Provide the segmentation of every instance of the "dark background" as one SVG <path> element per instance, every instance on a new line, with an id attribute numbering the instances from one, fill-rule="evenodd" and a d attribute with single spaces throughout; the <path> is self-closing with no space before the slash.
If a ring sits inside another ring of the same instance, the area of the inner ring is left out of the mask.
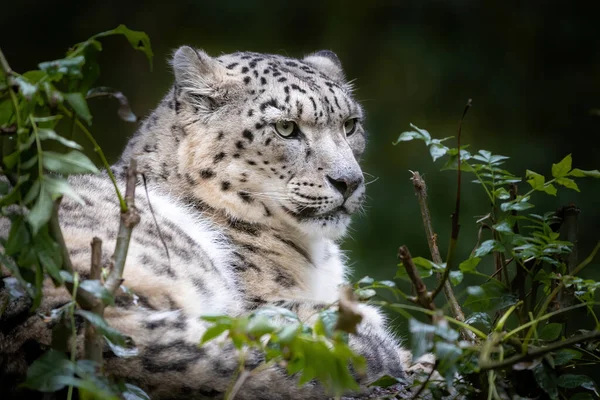
<path id="1" fill-rule="evenodd" d="M 155 55 L 154 69 L 151 73 L 143 53 L 132 51 L 123 38 L 106 38 L 101 59 L 102 74 L 99 84 L 119 88 L 129 97 L 135 113 L 146 116 L 172 84 L 172 77 L 166 60 L 178 45 L 192 44 L 214 55 L 240 50 L 279 53 L 298 57 L 322 48 L 336 51 L 350 79 L 356 79 L 356 95 L 366 107 L 370 144 L 363 163 L 364 170 L 378 179 L 368 186 L 369 201 L 366 214 L 356 218 L 350 237 L 344 242 L 356 278 L 367 274 L 379 278 L 392 278 L 396 267 L 396 252 L 399 244 L 407 244 L 414 255 L 429 256 L 417 204 L 409 177 L 409 168 L 426 174 L 435 228 L 440 234 L 441 252 L 445 254 L 456 183 L 453 172 L 439 172 L 421 142 L 392 146 L 392 142 L 413 123 L 439 138 L 454 135 L 466 100 L 472 97 L 474 105 L 466 118 L 463 143 L 470 143 L 472 150 L 484 148 L 511 157 L 505 167 L 521 177 L 527 168 L 549 176 L 551 164 L 572 152 L 575 166 L 585 169 L 598 169 L 600 119 L 591 112 L 600 106 L 600 7 L 598 2 L 490 2 L 467 0 L 449 2 L 426 0 L 396 2 L 374 1 L 319 2 L 249 1 L 148 1 L 137 3 L 122 1 L 4 1 L 0 11 L 0 45 L 15 71 L 34 69 L 39 61 L 60 58 L 70 45 L 122 23 L 150 34 Z M 582 208 L 580 223 L 580 254 L 584 257 L 599 238 L 600 180 L 579 180 L 581 194 L 560 187 L 556 198 L 537 193 L 532 200 L 540 213 L 573 202 Z M 91 103 L 95 118 L 92 130 L 112 162 L 136 127 L 121 121 L 115 116 L 116 105 L 107 99 Z M 463 190 L 463 209 L 459 256 L 466 259 L 475 242 L 475 216 L 487 214 L 488 206 L 482 189 L 466 180 Z M 600 278 L 592 264 L 585 273 Z"/>

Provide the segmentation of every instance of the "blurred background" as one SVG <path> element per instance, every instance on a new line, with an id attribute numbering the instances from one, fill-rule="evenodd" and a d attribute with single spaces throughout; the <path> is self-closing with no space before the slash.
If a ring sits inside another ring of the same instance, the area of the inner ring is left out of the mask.
<path id="1" fill-rule="evenodd" d="M 358 1 L 302 2 L 230 0 L 210 1 L 170 1 L 148 0 L 137 4 L 124 1 L 43 1 L 22 0 L 3 2 L 0 18 L 0 45 L 15 71 L 35 69 L 38 62 L 62 57 L 70 45 L 123 23 L 130 28 L 148 32 L 156 56 L 152 73 L 143 54 L 132 50 L 122 37 L 103 39 L 104 51 L 100 56 L 102 75 L 98 84 L 122 89 L 138 116 L 147 115 L 173 83 L 167 60 L 175 48 L 184 44 L 195 45 L 213 55 L 243 50 L 300 56 L 321 49 L 334 50 L 342 61 L 348 77 L 355 80 L 356 94 L 366 109 L 370 141 L 363 165 L 371 180 L 367 213 L 356 218 L 350 237 L 344 242 L 356 277 L 390 278 L 395 274 L 397 246 L 405 243 L 414 255 L 430 256 L 408 170 L 421 171 L 427 181 L 435 229 L 439 234 L 442 255 L 446 252 L 456 187 L 455 172 L 439 172 L 443 161 L 434 164 L 422 142 L 391 145 L 411 122 L 439 138 L 455 135 L 459 119 L 468 97 L 474 100 L 465 122 L 462 142 L 471 144 L 471 150 L 484 149 L 511 157 L 504 167 L 522 177 L 527 168 L 549 176 L 551 164 L 572 153 L 575 166 L 584 169 L 600 168 L 600 118 L 592 112 L 600 107 L 600 2 L 489 2 L 470 0 Z M 560 187 L 557 198 L 537 194 L 532 200 L 541 214 L 572 202 L 580 207 L 580 256 L 585 258 L 600 236 L 600 180 L 579 180 L 580 194 Z M 92 131 L 113 162 L 137 126 L 117 119 L 115 102 L 108 100 L 91 101 L 95 117 Z M 489 212 L 482 188 L 464 179 L 459 257 L 467 258 L 475 242 L 476 218 Z M 598 268 L 588 267 L 585 273 L 599 279 Z"/>

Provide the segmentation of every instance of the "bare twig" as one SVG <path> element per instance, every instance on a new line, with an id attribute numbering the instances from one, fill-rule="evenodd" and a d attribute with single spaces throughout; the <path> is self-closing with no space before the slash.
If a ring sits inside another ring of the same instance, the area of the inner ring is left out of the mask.
<path id="1" fill-rule="evenodd" d="M 445 283 L 448 279 L 451 270 L 455 252 L 456 250 L 456 245 L 460 229 L 459 218 L 460 214 L 461 186 L 461 141 L 462 125 L 466 114 L 472 105 L 472 100 L 468 99 L 461 118 L 459 124 L 457 136 L 457 145 L 458 149 L 457 160 L 457 188 L 455 204 L 455 209 L 451 216 L 452 223 L 450 245 L 449 244 L 446 260 L 446 268 L 443 275 L 434 291 L 431 294 L 432 299 L 435 299 L 438 294 L 442 291 Z"/>
<path id="2" fill-rule="evenodd" d="M 437 236 L 433 230 L 431 217 L 427 201 L 427 185 L 418 171 L 413 172 L 412 180 L 420 207 L 424 227 L 432 259 L 435 263 L 440 265 L 443 263 L 437 242 Z M 443 289 L 453 315 L 458 320 L 464 322 L 465 318 L 464 314 L 456 298 L 450 282 L 447 279 L 443 284 Z M 470 330 L 461 329 L 462 336 L 467 340 L 476 341 L 476 337 Z M 442 278 L 442 273 L 437 273 L 438 283 Z"/>
<path id="3" fill-rule="evenodd" d="M 439 362 L 437 359 L 433 367 L 429 373 L 425 381 L 419 388 L 417 392 L 411 397 L 411 400 L 415 400 L 420 398 L 421 395 L 427 386 L 436 370 L 438 366 Z"/>
<path id="4" fill-rule="evenodd" d="M 96 362 L 101 365 L 102 361 L 102 352 L 104 343 L 102 335 L 98 333 L 95 326 L 85 319 L 84 348 L 85 358 Z M 100 280 L 101 274 L 102 240 L 98 238 L 94 237 L 91 243 L 91 266 L 90 279 L 95 280 Z M 104 304 L 101 302 L 97 302 L 95 306 L 90 310 L 100 316 L 103 316 L 104 310 Z"/>
<path id="5" fill-rule="evenodd" d="M 114 294 L 122 282 L 122 277 L 132 232 L 134 228 L 140 221 L 140 217 L 135 205 L 135 192 L 137 176 L 137 163 L 135 159 L 131 159 L 127 174 L 125 201 L 127 206 L 126 211 L 121 213 L 120 224 L 114 253 L 112 257 L 112 267 L 106 281 L 105 288 Z"/>
<path id="6" fill-rule="evenodd" d="M 416 290 L 416 298 L 412 299 L 411 300 L 425 308 L 432 310 L 435 309 L 431 295 L 428 291 L 426 286 L 419 275 L 416 267 L 412 259 L 412 257 L 407 247 L 403 245 L 398 249 L 398 258 L 400 259 L 406 270 L 408 275 Z"/>
<path id="7" fill-rule="evenodd" d="M 588 333 L 570 338 L 562 341 L 556 342 L 550 345 L 530 351 L 524 354 L 519 354 L 501 361 L 494 363 L 484 363 L 480 364 L 480 370 L 483 371 L 503 368 L 511 366 L 519 362 L 536 359 L 548 353 L 564 348 L 580 343 L 592 340 L 600 337 L 600 330 L 596 330 Z"/>

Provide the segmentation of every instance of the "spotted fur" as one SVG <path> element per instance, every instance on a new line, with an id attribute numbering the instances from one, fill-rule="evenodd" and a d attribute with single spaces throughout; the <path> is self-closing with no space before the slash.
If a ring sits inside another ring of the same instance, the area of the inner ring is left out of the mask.
<path id="1" fill-rule="evenodd" d="M 106 357 L 107 371 L 145 388 L 153 398 L 221 398 L 232 378 L 238 361 L 233 347 L 210 344 L 199 349 L 197 343 L 207 327 L 198 317 L 207 314 L 239 315 L 270 303 L 288 307 L 306 319 L 318 308 L 335 301 L 348 272 L 337 242 L 344 235 L 352 214 L 360 208 L 366 190 L 358 161 L 365 147 L 366 137 L 362 124 L 363 110 L 353 97 L 336 55 L 326 50 L 298 59 L 255 53 L 235 53 L 214 58 L 187 46 L 176 51 L 172 63 L 176 78 L 172 88 L 131 139 L 114 170 L 122 187 L 130 157 L 135 157 L 148 182 L 148 201 L 140 185 L 137 200 L 142 220 L 134 231 L 124 274 L 124 285 L 136 294 L 135 301 L 118 292 L 117 305 L 106 310 L 108 323 L 134 339 L 140 354 L 129 358 Z M 90 261 L 89 242 L 94 235 L 104 240 L 104 260 L 108 260 L 116 239 L 119 210 L 110 182 L 105 174 L 73 177 L 70 182 L 87 204 L 81 205 L 65 198 L 60 212 L 61 222 L 74 265 L 85 278 Z M 378 310 L 366 305 L 361 307 L 365 318 L 349 343 L 368 360 L 368 374 L 360 381 L 364 384 L 386 374 L 403 377 L 411 355 L 399 346 Z M 38 353 L 51 344 L 47 323 L 33 316 L 23 324 L 2 325 L 0 336 L 0 368 L 4 371 L 23 370 L 24 347 L 38 342 Z M 324 397 L 322 388 L 313 382 L 300 387 L 278 367 L 249 378 L 238 395 L 240 399 L 319 399 Z M 69 301 L 67 293 L 47 283 L 42 313 Z M 276 130 L 278 122 L 293 121 L 297 128 L 293 136 L 286 137 Z M 252 353 L 246 362 L 249 369 L 259 364 L 262 356 Z M 344 127 L 351 120 L 354 130 L 346 134 Z M 152 205 L 158 225 L 149 211 Z M 161 233 L 169 254 L 161 242 Z"/>

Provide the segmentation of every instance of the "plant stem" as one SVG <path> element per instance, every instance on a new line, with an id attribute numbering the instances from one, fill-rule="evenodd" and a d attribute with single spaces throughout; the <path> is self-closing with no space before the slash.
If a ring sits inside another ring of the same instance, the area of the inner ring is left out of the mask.
<path id="1" fill-rule="evenodd" d="M 104 342 L 103 337 L 89 321 L 85 320 L 84 346 L 85 358 L 94 361 L 101 366 L 103 358 L 102 353 Z M 101 269 L 102 243 L 101 239 L 94 237 L 91 243 L 91 264 L 90 279 L 95 280 L 101 280 Z M 91 311 L 102 317 L 104 312 L 104 302 L 98 301 Z"/>
<path id="2" fill-rule="evenodd" d="M 91 133 L 80 120 L 75 117 L 73 113 L 67 109 L 62 105 L 60 106 L 61 111 L 70 118 L 76 118 L 75 122 L 78 127 L 82 130 L 88 139 L 92 144 L 96 153 L 97 153 L 100 158 L 102 163 L 108 174 L 115 189 L 115 191 L 119 200 L 120 208 L 122 213 L 127 212 L 127 204 L 122 195 L 118 187 L 116 179 L 104 154 L 102 150 Z"/>
<path id="3" fill-rule="evenodd" d="M 71 344 L 71 364 L 75 364 L 77 344 L 77 334 L 75 322 L 75 310 L 76 302 L 72 300 L 69 312 L 70 318 L 70 322 L 72 331 Z M 77 292 L 79 284 L 79 276 L 76 271 L 73 275 L 73 283 L 72 298 L 75 299 L 77 295 Z M 67 400 L 71 400 L 73 392 L 73 385 L 69 385 L 68 391 Z"/>
<path id="4" fill-rule="evenodd" d="M 135 205 L 135 192 L 137 177 L 137 163 L 135 159 L 131 159 L 127 174 L 126 191 L 125 195 L 126 211 L 121 211 L 121 215 L 120 222 L 115 249 L 112 259 L 113 264 L 104 286 L 112 293 L 115 293 L 122 281 L 122 277 L 132 232 L 134 228 L 140 221 L 140 217 Z"/>
<path id="5" fill-rule="evenodd" d="M 480 370 L 482 371 L 503 368 L 511 366 L 519 362 L 538 358 L 550 352 L 554 351 L 580 343 L 595 339 L 600 337 L 600 330 L 594 330 L 594 331 L 557 342 L 547 346 L 530 351 L 524 354 L 520 354 L 496 363 L 492 363 L 480 364 Z"/>
<path id="6" fill-rule="evenodd" d="M 407 247 L 403 245 L 398 249 L 398 256 L 406 270 L 409 277 L 415 288 L 417 294 L 415 302 L 423 307 L 432 310 L 436 309 L 433 303 L 433 300 L 424 283 L 419 275 L 416 267 L 412 259 L 412 257 Z"/>
<path id="7" fill-rule="evenodd" d="M 437 242 L 437 235 L 434 231 L 432 225 L 432 221 L 427 201 L 427 187 L 423 177 L 416 170 L 411 178 L 420 207 L 424 227 L 429 247 L 433 262 L 440 265 L 443 263 L 439 250 Z M 450 282 L 447 279 L 443 284 L 443 289 L 453 315 L 458 320 L 464 322 L 465 318 L 464 314 L 456 298 Z M 467 330 L 461 329 L 461 333 L 465 339 L 473 341 L 477 340 L 475 335 L 471 331 Z M 441 282 L 442 277 L 441 273 L 437 273 L 438 282 Z"/>

